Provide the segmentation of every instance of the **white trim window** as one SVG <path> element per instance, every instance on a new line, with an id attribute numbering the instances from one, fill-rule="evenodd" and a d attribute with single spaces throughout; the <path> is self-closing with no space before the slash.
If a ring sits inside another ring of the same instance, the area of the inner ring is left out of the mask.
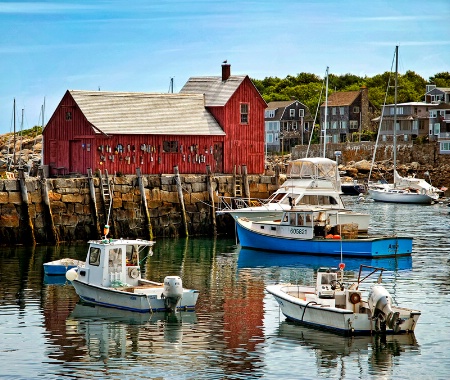
<path id="1" fill-rule="evenodd" d="M 291 109 L 289 110 L 290 112 L 290 117 L 295 117 L 295 109 Z"/>
<path id="2" fill-rule="evenodd" d="M 249 120 L 249 104 L 247 103 L 241 103 L 240 106 L 240 123 L 243 124 L 248 124 Z"/>
<path id="3" fill-rule="evenodd" d="M 304 117 L 304 109 L 299 109 L 299 117 Z"/>
<path id="4" fill-rule="evenodd" d="M 349 123 L 350 123 L 349 128 L 351 130 L 359 129 L 358 128 L 358 121 L 354 120 L 350 120 Z"/>

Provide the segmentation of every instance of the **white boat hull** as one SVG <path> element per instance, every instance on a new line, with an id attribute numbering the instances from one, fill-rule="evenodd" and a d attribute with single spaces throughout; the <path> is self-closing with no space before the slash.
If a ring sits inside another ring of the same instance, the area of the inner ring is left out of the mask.
<path id="1" fill-rule="evenodd" d="M 279 305 L 284 316 L 295 322 L 316 327 L 331 330 L 346 335 L 369 335 L 377 332 L 377 323 L 370 315 L 367 302 L 363 300 L 356 304 L 347 304 L 346 308 L 336 307 L 336 299 L 321 299 L 314 295 L 315 288 L 309 287 L 303 287 L 295 285 L 273 285 L 267 287 L 267 291 L 272 294 Z M 401 320 L 400 329 L 395 333 L 404 333 L 413 332 L 420 315 L 420 311 L 402 308 L 392 306 L 393 312 L 399 312 Z M 395 331 L 386 326 L 385 333 L 393 333 Z M 348 298 L 348 293 L 344 293 L 344 297 Z M 292 296 L 296 294 L 299 296 Z"/>
<path id="2" fill-rule="evenodd" d="M 427 194 L 415 193 L 409 192 L 380 189 L 369 189 L 368 191 L 369 195 L 374 201 L 392 203 L 397 203 L 420 204 L 429 204 L 433 203 L 437 199 Z"/>
<path id="3" fill-rule="evenodd" d="M 163 296 L 162 298 L 163 288 L 163 284 L 151 286 L 143 286 L 115 288 L 99 286 L 85 283 L 78 280 L 73 280 L 72 283 L 79 297 L 85 302 L 119 309 L 140 312 L 151 312 L 164 311 L 168 310 Z M 199 295 L 198 290 L 183 289 L 183 293 L 181 298 L 176 307 L 177 310 L 183 310 L 194 309 Z"/>

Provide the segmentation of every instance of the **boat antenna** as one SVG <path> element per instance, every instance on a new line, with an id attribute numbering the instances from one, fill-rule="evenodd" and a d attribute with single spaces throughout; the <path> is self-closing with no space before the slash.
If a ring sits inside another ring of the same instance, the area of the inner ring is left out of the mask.
<path id="1" fill-rule="evenodd" d="M 327 123 L 328 103 L 328 72 L 329 68 L 327 65 L 326 74 L 326 81 L 325 100 L 325 109 L 323 135 L 323 156 L 325 159 L 326 155 L 326 133 Z"/>
<path id="2" fill-rule="evenodd" d="M 340 281 L 342 286 L 343 283 L 343 276 L 344 272 L 345 264 L 343 261 L 343 250 L 342 231 L 342 226 L 339 222 L 339 213 L 337 210 L 336 219 L 339 227 L 340 245 L 340 260 L 339 267 L 341 279 Z"/>
<path id="3" fill-rule="evenodd" d="M 383 104 L 380 118 L 379 123 L 377 137 L 373 154 L 372 159 L 372 161 L 370 169 L 368 178 L 368 182 L 370 182 L 371 175 L 375 160 L 377 148 L 379 140 L 382 122 L 385 110 L 386 103 L 387 101 L 387 97 L 390 86 L 391 76 L 393 68 L 395 56 L 394 55 L 391 65 L 390 74 L 388 80 L 387 87 L 385 92 L 385 96 Z"/>
<path id="4" fill-rule="evenodd" d="M 317 118 L 320 106 L 321 99 L 323 91 L 325 84 L 325 78 L 324 76 L 318 102 L 316 109 L 313 125 L 312 127 L 310 136 L 306 153 L 305 158 L 308 158 L 308 156 L 310 148 L 312 141 L 313 134 L 316 123 Z M 319 127 L 320 129 L 320 124 Z"/>

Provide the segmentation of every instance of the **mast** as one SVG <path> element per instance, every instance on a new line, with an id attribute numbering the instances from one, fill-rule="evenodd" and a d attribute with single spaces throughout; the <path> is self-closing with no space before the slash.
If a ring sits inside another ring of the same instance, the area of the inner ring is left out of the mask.
<path id="1" fill-rule="evenodd" d="M 397 100 L 398 68 L 398 46 L 397 44 L 395 51 L 395 75 L 394 96 L 394 116 L 393 137 L 393 146 L 394 150 L 393 154 L 394 166 L 394 186 L 395 188 L 396 164 L 397 153 L 396 150 L 396 135 L 397 113 Z"/>
<path id="2" fill-rule="evenodd" d="M 328 102 L 328 72 L 329 68 L 327 65 L 326 72 L 326 82 L 325 101 L 325 106 L 324 125 L 323 144 L 323 156 L 325 159 L 326 155 L 326 134 L 327 122 L 327 118 L 328 108 L 327 110 Z"/>
<path id="3" fill-rule="evenodd" d="M 13 123 L 14 127 L 13 134 L 13 165 L 15 168 L 16 158 L 16 152 L 15 154 L 16 146 L 16 102 L 14 97 L 13 114 Z"/>

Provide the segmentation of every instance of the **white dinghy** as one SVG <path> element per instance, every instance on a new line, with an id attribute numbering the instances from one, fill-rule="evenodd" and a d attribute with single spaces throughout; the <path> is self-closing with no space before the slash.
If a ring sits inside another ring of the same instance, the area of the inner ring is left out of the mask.
<path id="1" fill-rule="evenodd" d="M 267 286 L 267 291 L 274 296 L 280 307 L 281 311 L 289 320 L 303 324 L 334 331 L 346 335 L 370 335 L 374 333 L 412 333 L 421 314 L 421 311 L 394 306 L 389 293 L 381 284 L 381 275 L 384 269 L 361 265 L 357 282 L 348 287 L 344 286 L 343 279 L 343 272 L 344 266 L 341 262 L 339 270 L 327 268 L 320 268 L 317 273 L 316 286 L 307 286 L 286 284 Z M 378 283 L 372 286 L 367 298 L 363 298 L 363 293 L 359 288 L 360 283 L 376 272 L 379 272 Z M 361 278 L 363 268 L 371 268 L 371 273 Z M 339 281 L 338 276 L 339 271 L 341 275 Z"/>
<path id="2" fill-rule="evenodd" d="M 147 247 L 151 251 L 154 241 L 134 239 L 105 239 L 99 240 L 91 240 L 85 264 L 67 271 L 66 277 L 73 285 L 77 293 L 83 301 L 108 307 L 139 312 L 169 311 L 194 309 L 199 295 L 197 290 L 184 289 L 181 278 L 177 276 L 168 276 L 164 278 L 164 282 L 160 283 L 147 280 L 141 278 L 139 254 Z"/>

